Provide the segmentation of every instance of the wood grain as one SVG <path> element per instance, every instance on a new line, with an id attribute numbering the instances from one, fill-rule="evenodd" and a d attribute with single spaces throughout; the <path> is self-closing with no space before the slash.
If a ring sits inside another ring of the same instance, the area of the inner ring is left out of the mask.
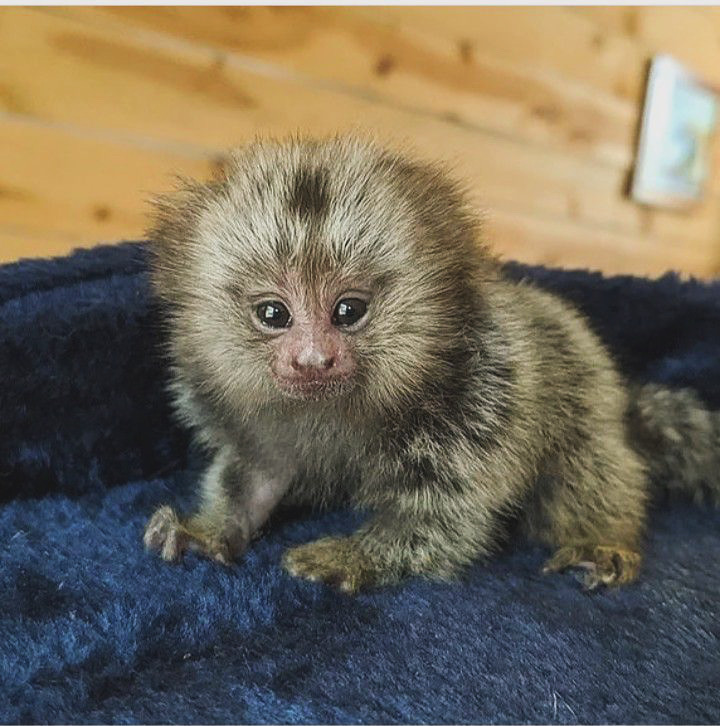
<path id="1" fill-rule="evenodd" d="M 0 147 L 3 151 L 3 162 L 0 170 L 0 240 L 13 239 L 12 245 L 2 243 L 0 259 L 4 261 L 32 253 L 21 249 L 23 235 L 31 246 L 47 239 L 47 248 L 42 254 L 56 254 L 76 246 L 89 246 L 95 243 L 142 237 L 148 198 L 153 193 L 171 188 L 173 180 L 169 172 L 173 169 L 188 175 L 207 176 L 210 172 L 210 163 L 133 147 L 121 142 L 87 138 L 50 128 L 5 120 L 0 126 Z"/>
<path id="2" fill-rule="evenodd" d="M 301 131 L 320 135 L 359 127 L 396 145 L 408 144 L 427 157 L 447 160 L 491 219 L 489 231 L 501 253 L 530 261 L 656 274 L 671 267 L 702 276 L 715 273 L 719 260 L 720 175 L 715 174 L 707 200 L 686 214 L 641 208 L 623 194 L 630 169 L 645 63 L 676 15 L 656 16 L 647 7 L 631 34 L 627 8 L 368 8 L 84 7 L 72 8 L 0 8 L 0 259 L 64 250 L 63 246 L 139 236 L 145 224 L 145 196 L 167 188 L 172 172 L 206 175 L 227 147 L 261 135 Z M 719 59 L 708 37 L 702 43 L 702 57 Z"/>
<path id="3" fill-rule="evenodd" d="M 612 164 L 626 164 L 635 116 L 633 104 L 597 94 L 589 94 L 560 77 L 537 71 L 530 63 L 518 64 L 483 53 L 482 45 L 463 38 L 447 37 L 410 26 L 388 24 L 379 18 L 347 8 L 291 7 L 220 7 L 204 9 L 201 15 L 193 7 L 165 7 L 157 8 L 100 8 L 91 15 L 82 9 L 74 15 L 97 21 L 107 14 L 146 29 L 248 57 L 259 58 L 300 74 L 306 82 L 315 79 L 336 83 L 347 92 L 360 91 L 379 101 L 433 114 L 441 118 L 529 142 L 553 145 Z M 484 22 L 486 8 L 476 8 L 469 11 L 476 24 Z"/>
<path id="4" fill-rule="evenodd" d="M 603 32 L 611 33 L 616 37 L 623 37 L 646 53 L 669 53 L 690 66 L 698 73 L 711 78 L 717 74 L 720 51 L 720 36 L 716 8 L 667 6 L 651 7 L 592 6 L 573 8 L 575 14 L 593 23 Z"/>

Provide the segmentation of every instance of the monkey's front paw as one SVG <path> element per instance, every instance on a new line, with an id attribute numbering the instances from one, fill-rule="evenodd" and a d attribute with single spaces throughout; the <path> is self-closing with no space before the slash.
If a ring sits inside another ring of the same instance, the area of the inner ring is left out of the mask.
<path id="1" fill-rule="evenodd" d="M 185 551 L 192 550 L 197 551 L 223 564 L 230 564 L 232 559 L 229 546 L 226 540 L 220 537 L 215 537 L 205 532 L 194 531 L 182 523 L 175 512 L 170 506 L 164 505 L 157 509 L 149 521 L 146 527 L 143 539 L 146 548 L 158 552 L 165 561 L 178 561 Z"/>
<path id="2" fill-rule="evenodd" d="M 640 568 L 641 556 L 638 552 L 621 547 L 609 546 L 570 546 L 558 549 L 555 553 L 546 563 L 543 569 L 544 573 L 557 572 L 573 567 L 579 568 L 586 571 L 583 581 L 586 588 L 592 590 L 601 585 L 612 586 L 624 585 L 636 579 Z"/>
<path id="3" fill-rule="evenodd" d="M 321 539 L 289 550 L 284 554 L 283 565 L 290 574 L 313 581 L 322 581 L 338 588 L 343 592 L 354 593 L 360 589 L 376 583 L 377 574 L 368 559 L 351 539 L 330 537 Z"/>

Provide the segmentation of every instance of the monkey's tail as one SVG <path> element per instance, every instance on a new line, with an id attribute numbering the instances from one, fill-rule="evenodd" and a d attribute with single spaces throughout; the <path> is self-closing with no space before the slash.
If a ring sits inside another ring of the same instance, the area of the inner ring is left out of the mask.
<path id="1" fill-rule="evenodd" d="M 720 506 L 720 412 L 708 409 L 694 391 L 686 388 L 675 390 L 652 384 L 633 387 L 631 394 L 628 418 L 631 436 L 638 450 L 647 463 L 652 480 L 671 494 L 679 493 L 689 496 L 698 503 L 709 501 Z"/>

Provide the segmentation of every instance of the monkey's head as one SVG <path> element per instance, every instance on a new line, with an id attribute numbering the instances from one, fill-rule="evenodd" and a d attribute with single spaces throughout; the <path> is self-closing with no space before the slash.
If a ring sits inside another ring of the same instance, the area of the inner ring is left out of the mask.
<path id="1" fill-rule="evenodd" d="M 444 377 L 455 375 L 480 310 L 478 279 L 495 264 L 478 241 L 476 222 L 466 208 L 463 195 L 438 167 L 415 162 L 357 138 L 343 137 L 322 141 L 257 142 L 233 153 L 221 179 L 207 184 L 191 184 L 157 201 L 155 224 L 151 231 L 154 284 L 171 311 L 171 343 L 176 365 L 185 377 L 238 409 L 259 408 L 280 402 L 308 406 L 330 401 L 353 407 L 378 406 L 390 411 Z"/>

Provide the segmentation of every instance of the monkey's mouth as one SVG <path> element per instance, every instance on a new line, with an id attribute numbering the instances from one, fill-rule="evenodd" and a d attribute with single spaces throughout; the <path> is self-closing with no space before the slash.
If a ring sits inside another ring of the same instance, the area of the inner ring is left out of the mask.
<path id="1" fill-rule="evenodd" d="M 319 400 L 340 395 L 349 387 L 349 379 L 345 377 L 336 377 L 305 379 L 290 379 L 276 376 L 275 380 L 280 391 L 287 397 L 299 400 Z"/>

